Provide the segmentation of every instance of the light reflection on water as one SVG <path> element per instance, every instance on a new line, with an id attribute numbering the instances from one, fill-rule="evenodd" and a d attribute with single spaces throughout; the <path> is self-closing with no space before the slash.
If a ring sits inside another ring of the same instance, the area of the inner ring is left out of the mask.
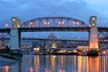
<path id="1" fill-rule="evenodd" d="M 108 56 L 101 56 L 95 57 L 79 56 L 64 56 L 66 55 L 62 56 L 64 55 L 57 56 L 53 55 L 49 56 L 41 56 L 35 55 L 37 56 L 30 55 L 26 55 L 24 56 L 23 57 L 22 62 L 17 63 L 10 66 L 6 65 L 7 66 L 0 66 L 0 72 L 108 72 Z"/>

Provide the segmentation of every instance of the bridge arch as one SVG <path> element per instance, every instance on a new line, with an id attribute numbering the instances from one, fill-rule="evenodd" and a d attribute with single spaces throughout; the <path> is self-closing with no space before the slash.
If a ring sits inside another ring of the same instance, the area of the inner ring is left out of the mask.
<path id="1" fill-rule="evenodd" d="M 88 26 L 85 22 L 78 19 L 65 17 L 39 17 L 41 18 L 32 19 L 24 22 L 21 26 L 23 28 L 24 28 L 27 27 L 25 28 L 32 27 L 88 27 Z"/>

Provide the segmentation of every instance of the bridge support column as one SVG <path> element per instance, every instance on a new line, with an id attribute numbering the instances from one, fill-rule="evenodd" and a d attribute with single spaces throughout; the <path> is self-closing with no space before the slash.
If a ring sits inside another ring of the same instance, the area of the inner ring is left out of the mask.
<path id="1" fill-rule="evenodd" d="M 98 31 L 96 26 L 97 22 L 97 17 L 95 16 L 91 16 L 90 21 L 90 26 L 89 39 L 89 50 L 98 50 Z"/>
<path id="2" fill-rule="evenodd" d="M 18 24 L 18 21 L 16 17 L 13 17 L 12 20 L 12 26 L 10 34 L 10 49 L 13 50 L 19 49 L 20 43 L 20 39 L 18 38 L 20 38 L 17 24 Z"/>
<path id="3" fill-rule="evenodd" d="M 21 33 L 22 32 L 18 31 L 18 35 L 19 39 L 18 37 L 19 41 L 19 49 L 21 46 Z"/>

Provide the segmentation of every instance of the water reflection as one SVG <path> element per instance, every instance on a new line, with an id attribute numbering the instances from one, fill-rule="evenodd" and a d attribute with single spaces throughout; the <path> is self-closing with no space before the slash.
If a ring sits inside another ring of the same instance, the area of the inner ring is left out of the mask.
<path id="1" fill-rule="evenodd" d="M 23 57 L 22 62 L 20 62 L 10 66 L 6 65 L 7 66 L 0 66 L 0 72 L 108 72 L 108 56 L 101 56 L 95 57 L 79 56 L 64 56 L 66 55 L 58 56 L 53 55 L 49 56 L 37 56 L 39 55 L 34 56 L 28 55 L 27 57 L 27 55 Z"/>
<path id="2" fill-rule="evenodd" d="M 89 63 L 89 72 L 100 72 L 99 68 L 100 70 L 99 66 L 100 67 L 99 65 L 99 61 L 100 61 L 99 57 L 96 57 L 92 58 L 90 56 L 88 61 Z"/>
<path id="3" fill-rule="evenodd" d="M 9 72 L 9 66 L 5 66 L 4 68 L 5 72 Z"/>

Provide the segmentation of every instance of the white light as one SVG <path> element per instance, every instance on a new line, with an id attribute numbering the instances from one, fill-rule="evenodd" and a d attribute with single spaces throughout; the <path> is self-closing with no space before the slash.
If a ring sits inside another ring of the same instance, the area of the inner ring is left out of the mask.
<path id="1" fill-rule="evenodd" d="M 30 26 L 31 25 L 34 23 L 30 22 Z"/>
<path id="2" fill-rule="evenodd" d="M 55 42 L 52 44 L 52 48 L 57 48 L 57 46 Z"/>
<path id="3" fill-rule="evenodd" d="M 90 27 L 91 27 L 90 23 L 89 26 Z"/>
<path id="4" fill-rule="evenodd" d="M 93 26 L 95 26 L 94 22 L 92 25 Z"/>
<path id="5" fill-rule="evenodd" d="M 56 58 L 55 54 L 54 56 L 51 57 Z"/>
<path id="6" fill-rule="evenodd" d="M 50 23 L 47 21 L 45 21 L 44 24 L 47 25 Z"/>
<path id="7" fill-rule="evenodd" d="M 62 24 L 63 23 L 59 21 L 58 24 Z"/>
<path id="8" fill-rule="evenodd" d="M 64 21 L 62 21 L 62 24 L 64 24 Z"/>
<path id="9" fill-rule="evenodd" d="M 39 51 L 41 49 L 38 47 L 33 49 L 35 50 L 33 51 Z"/>
<path id="10" fill-rule="evenodd" d="M 97 19 L 93 17 L 92 20 L 96 20 Z"/>
<path id="11" fill-rule="evenodd" d="M 73 21 L 74 26 L 75 24 L 79 24 L 79 21 Z"/>
<path id="12" fill-rule="evenodd" d="M 16 18 L 12 18 L 12 21 L 15 22 L 16 20 Z"/>
<path id="13" fill-rule="evenodd" d="M 77 53 L 77 51 L 75 50 L 72 51 L 75 53 Z"/>
<path id="14" fill-rule="evenodd" d="M 9 25 L 10 24 L 5 24 L 5 27 L 8 27 Z"/>
<path id="15" fill-rule="evenodd" d="M 64 24 L 64 21 L 59 21 L 58 24 Z"/>
<path id="16" fill-rule="evenodd" d="M 17 24 L 17 27 L 20 28 L 21 27 L 20 24 Z"/>

